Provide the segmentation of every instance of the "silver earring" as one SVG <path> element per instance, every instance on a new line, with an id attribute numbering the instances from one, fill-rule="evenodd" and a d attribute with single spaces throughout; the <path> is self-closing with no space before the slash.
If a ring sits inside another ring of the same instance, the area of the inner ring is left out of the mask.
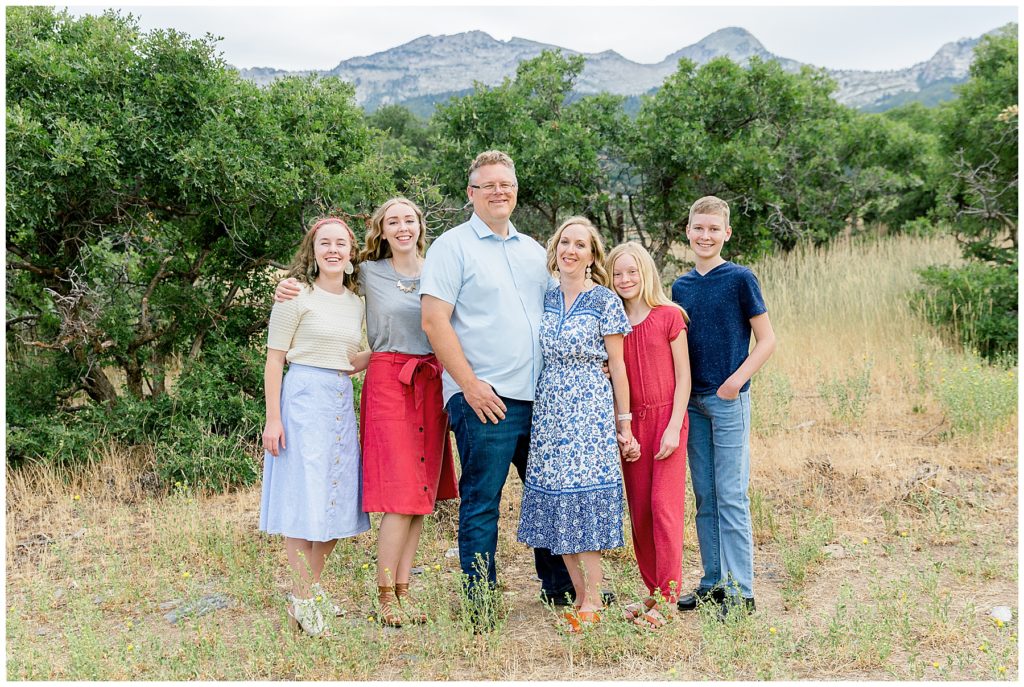
<path id="1" fill-rule="evenodd" d="M 344 273 L 347 275 L 351 275 L 354 271 L 354 267 L 351 261 L 346 264 L 346 265 L 344 269 Z"/>
<path id="2" fill-rule="evenodd" d="M 586 269 L 585 276 L 584 284 L 587 289 L 593 287 L 594 283 L 592 279 L 592 275 L 591 266 L 588 265 Z"/>

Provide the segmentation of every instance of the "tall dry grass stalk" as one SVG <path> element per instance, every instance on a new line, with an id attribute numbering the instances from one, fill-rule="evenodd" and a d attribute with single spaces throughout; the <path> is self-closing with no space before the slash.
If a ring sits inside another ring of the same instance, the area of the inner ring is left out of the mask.
<path id="1" fill-rule="evenodd" d="M 952 237 L 920 237 L 900 236 L 876 240 L 841 240 L 826 247 L 801 247 L 790 253 L 771 257 L 753 266 L 761 282 L 780 346 L 771 364 L 788 372 L 799 386 L 816 375 L 818 368 L 839 368 L 864 355 L 872 356 L 883 366 L 912 357 L 915 337 L 936 338 L 936 332 L 912 312 L 909 298 L 921 284 L 916 270 L 929 265 L 960 262 L 959 248 Z"/>

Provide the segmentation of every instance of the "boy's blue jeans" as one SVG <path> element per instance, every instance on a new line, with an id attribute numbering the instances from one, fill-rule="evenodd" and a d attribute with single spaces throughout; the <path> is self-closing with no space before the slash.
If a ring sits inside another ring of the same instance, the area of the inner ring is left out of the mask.
<path id="1" fill-rule="evenodd" d="M 691 395 L 688 407 L 690 426 L 687 446 L 688 460 L 696 505 L 696 528 L 704 574 L 699 586 L 702 591 L 720 586 L 727 594 L 753 598 L 753 542 L 748 491 L 750 467 L 750 403 L 748 390 L 734 400 L 723 400 L 715 394 Z"/>
<path id="2" fill-rule="evenodd" d="M 495 557 L 497 542 L 501 495 L 511 464 L 515 466 L 520 478 L 524 478 L 529 448 L 533 403 L 501 397 L 507 409 L 504 418 L 497 424 L 481 422 L 460 391 L 450 398 L 447 407 L 450 423 L 455 434 L 461 468 L 459 485 L 460 497 L 458 541 L 462 572 L 469 578 L 470 589 L 481 581 L 481 572 L 485 573 L 488 583 L 493 587 L 496 583 Z M 534 549 L 535 565 L 544 592 L 552 599 L 573 591 L 572 582 L 561 556 L 552 555 L 548 549 Z M 477 563 L 477 555 L 483 558 L 486 568 L 482 572 Z"/>

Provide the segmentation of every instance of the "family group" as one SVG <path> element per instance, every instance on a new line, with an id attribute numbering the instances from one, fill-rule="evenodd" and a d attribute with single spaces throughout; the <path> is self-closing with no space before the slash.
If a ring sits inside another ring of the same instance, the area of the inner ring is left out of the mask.
<path id="1" fill-rule="evenodd" d="M 602 589 L 601 551 L 623 546 L 624 490 L 638 568 L 649 595 L 622 608 L 625 616 L 641 627 L 655 629 L 665 624 L 664 603 L 689 611 L 707 602 L 724 609 L 753 610 L 753 545 L 748 494 L 749 471 L 750 379 L 772 354 L 776 341 L 754 273 L 720 256 L 731 235 L 728 203 L 710 195 L 693 203 L 685 232 L 695 256 L 695 268 L 675 281 L 668 298 L 651 255 L 636 241 L 617 245 L 606 255 L 599 231 L 584 216 L 565 219 L 544 247 L 516 229 L 510 219 L 519 193 L 514 163 L 504 152 L 485 151 L 470 166 L 466 194 L 474 210 L 470 220 L 442 233 L 426 251 L 426 224 L 421 210 L 405 197 L 388 200 L 372 214 L 361 252 L 352 229 L 337 216 L 318 220 L 307 230 L 285 280 L 279 283 L 270 319 L 265 377 L 267 413 L 260 530 L 283 535 L 293 583 L 286 610 L 294 627 L 314 636 L 324 631 L 324 615 L 338 611 L 319 581 L 336 540 L 369 530 L 368 512 L 382 513 L 377 539 L 375 618 L 389 627 L 430 620 L 408 589 L 423 522 L 438 500 L 459 498 L 458 547 L 466 593 L 472 602 L 497 586 L 496 561 L 500 499 L 511 465 L 524 483 L 517 539 L 533 548 L 541 600 L 566 608 L 559 621 L 572 633 L 599 622 L 613 595 Z M 704 575 L 693 592 L 681 595 L 686 462 L 695 495 L 697 534 Z M 365 370 L 357 433 L 350 376 Z M 457 478 L 450 439 L 454 432 L 461 469 Z M 361 350 L 364 313 L 368 350 Z"/>

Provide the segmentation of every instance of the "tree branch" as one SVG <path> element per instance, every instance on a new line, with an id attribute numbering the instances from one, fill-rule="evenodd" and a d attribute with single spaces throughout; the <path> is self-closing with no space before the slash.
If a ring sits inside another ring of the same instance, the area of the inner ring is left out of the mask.
<path id="1" fill-rule="evenodd" d="M 32 321 L 36 321 L 40 318 L 40 314 L 32 314 L 30 315 L 21 316 L 10 319 L 6 321 L 6 329 L 8 330 L 12 329 L 14 325 L 24 322 Z"/>

